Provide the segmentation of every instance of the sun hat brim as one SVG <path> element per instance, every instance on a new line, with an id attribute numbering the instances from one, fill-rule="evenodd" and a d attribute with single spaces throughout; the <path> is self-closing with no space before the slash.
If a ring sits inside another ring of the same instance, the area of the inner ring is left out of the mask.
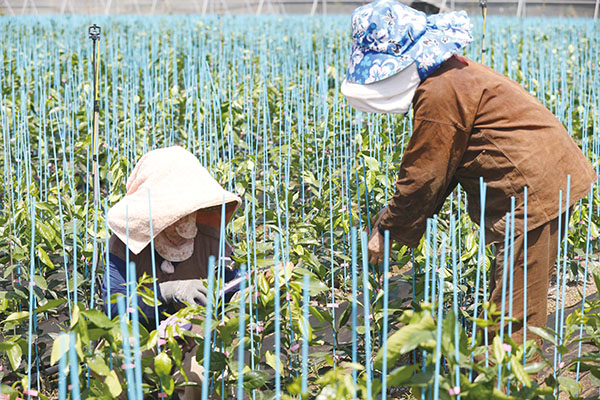
<path id="1" fill-rule="evenodd" d="M 143 156 L 136 165 L 127 182 L 127 194 L 108 211 L 108 226 L 134 254 L 138 254 L 161 232 L 169 226 L 185 216 L 202 209 L 231 204 L 237 209 L 241 204 L 239 196 L 224 189 L 210 174 L 193 154 L 179 146 L 175 146 L 151 151 Z M 152 232 L 150 232 L 150 212 L 152 216 Z"/>
<path id="2" fill-rule="evenodd" d="M 414 43 L 400 54 L 392 54 L 388 52 L 379 52 L 354 44 L 352 48 L 346 79 L 351 83 L 368 84 L 383 80 L 403 70 L 415 61 L 421 80 L 423 80 L 432 73 L 445 61 L 455 54 L 472 41 L 470 29 L 470 21 L 465 11 L 458 11 L 428 16 L 426 29 L 422 35 L 414 39 Z"/>

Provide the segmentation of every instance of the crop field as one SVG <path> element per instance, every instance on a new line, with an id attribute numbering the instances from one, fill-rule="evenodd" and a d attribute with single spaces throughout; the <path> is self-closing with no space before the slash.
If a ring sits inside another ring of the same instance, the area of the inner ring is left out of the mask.
<path id="1" fill-rule="evenodd" d="M 563 228 L 552 289 L 548 328 L 534 331 L 545 339 L 541 350 L 531 341 L 523 348 L 510 339 L 510 331 L 488 343 L 484 328 L 500 318 L 510 318 L 512 306 L 501 315 L 487 302 L 489 271 L 494 249 L 485 247 L 478 222 L 469 220 L 465 191 L 455 189 L 415 250 L 392 243 L 384 265 L 368 265 L 366 247 L 373 218 L 393 195 L 396 173 L 412 130 L 411 116 L 366 114 L 349 107 L 340 91 L 351 44 L 349 16 L 73 17 L 0 17 L 0 369 L 1 399 L 174 398 L 187 385 L 180 373 L 187 349 L 197 346 L 197 361 L 202 367 L 201 399 L 376 399 L 478 399 L 597 398 L 600 394 L 600 262 L 600 197 L 596 187 L 573 208 L 568 231 Z M 182 308 L 176 314 L 194 327 L 189 331 L 173 324 L 163 335 L 140 324 L 137 303 L 157 304 L 148 275 L 128 282 L 129 296 L 114 296 L 120 315 L 106 316 L 100 291 L 110 232 L 106 222 L 106 211 L 125 194 L 125 182 L 140 156 L 152 149 L 179 145 L 194 153 L 220 184 L 244 199 L 222 236 L 233 246 L 236 265 L 243 270 L 242 290 L 227 303 L 221 294 L 224 263 L 218 257 L 208 280 L 209 304 Z M 584 19 L 487 19 L 486 63 L 523 86 L 559 118 L 598 172 L 600 167 L 600 24 Z M 92 145 L 93 87 L 92 42 L 88 37 L 88 26 L 96 23 L 103 29 L 99 43 L 99 198 L 94 201 Z M 474 42 L 466 48 L 465 56 L 480 61 L 482 25 L 479 16 L 472 16 Z M 538 350 L 543 356 L 534 362 L 530 357 Z"/>

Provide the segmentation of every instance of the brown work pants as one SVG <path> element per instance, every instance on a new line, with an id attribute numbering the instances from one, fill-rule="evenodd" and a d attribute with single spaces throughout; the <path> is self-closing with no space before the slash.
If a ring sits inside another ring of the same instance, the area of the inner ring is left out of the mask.
<path id="1" fill-rule="evenodd" d="M 558 239 L 558 217 L 527 233 L 527 315 L 526 326 L 546 327 L 547 318 L 547 308 L 550 280 L 553 273 L 557 255 Z M 523 327 L 524 309 L 524 234 L 514 237 L 514 249 L 512 309 L 512 317 L 520 321 L 512 323 L 512 338 L 518 344 L 522 344 L 524 331 Z M 496 244 L 497 253 L 490 272 L 490 301 L 496 304 L 497 310 L 501 312 L 502 296 L 502 280 L 505 256 L 507 273 L 505 288 L 505 317 L 509 317 L 510 285 L 510 242 L 508 248 L 504 248 L 504 242 Z M 534 339 L 541 346 L 541 338 L 528 331 L 526 336 L 527 340 Z M 504 335 L 508 335 L 508 322 L 504 328 Z M 495 332 L 489 332 L 490 344 Z M 562 231 L 564 231 L 564 214 L 562 218 Z"/>

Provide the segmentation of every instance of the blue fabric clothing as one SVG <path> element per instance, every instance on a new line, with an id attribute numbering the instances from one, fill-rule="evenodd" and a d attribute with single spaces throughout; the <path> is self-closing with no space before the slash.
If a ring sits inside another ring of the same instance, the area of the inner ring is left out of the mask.
<path id="1" fill-rule="evenodd" d="M 111 319 L 118 314 L 117 303 L 109 304 L 108 299 L 109 290 L 108 285 L 110 279 L 110 295 L 117 293 L 127 295 L 127 290 L 126 286 L 127 280 L 126 264 L 125 261 L 110 253 L 108 267 L 105 273 L 105 277 L 102 283 L 102 294 L 105 304 L 105 312 Z M 138 295 L 138 309 L 143 315 L 139 320 L 145 325 L 150 322 L 154 322 L 155 318 L 154 307 L 146 304 Z M 163 304 L 158 307 L 159 311 L 159 319 L 161 319 L 162 313 L 168 309 L 161 294 L 160 289 L 157 284 L 157 299 Z"/>
<path id="2" fill-rule="evenodd" d="M 109 261 L 101 287 L 102 295 L 105 305 L 105 312 L 110 318 L 114 318 L 118 313 L 117 303 L 108 303 L 109 288 L 108 284 L 110 281 L 110 294 L 111 298 L 116 292 L 127 296 L 127 274 L 125 261 L 113 254 L 109 254 Z M 140 322 L 148 328 L 154 328 L 155 320 L 155 315 L 154 306 L 148 305 L 138 295 L 138 309 L 142 315 L 140 317 Z M 158 300 L 161 304 L 158 308 L 159 322 L 166 318 L 163 312 L 173 313 L 177 310 L 170 304 L 166 304 L 160 292 L 160 288 L 157 283 L 157 291 L 156 295 Z M 225 282 L 231 281 L 239 276 L 239 269 L 225 268 L 225 274 L 224 278 Z M 236 287 L 225 293 L 225 301 L 229 302 L 231 298 L 240 288 Z M 163 260 L 157 252 L 157 257 L 156 262 L 157 268 Z"/>

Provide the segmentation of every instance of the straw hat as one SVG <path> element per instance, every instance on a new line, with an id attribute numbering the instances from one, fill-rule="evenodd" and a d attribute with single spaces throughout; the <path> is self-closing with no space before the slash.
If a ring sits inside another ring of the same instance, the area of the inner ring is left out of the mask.
<path id="1" fill-rule="evenodd" d="M 193 154 L 179 146 L 175 146 L 151 151 L 141 157 L 127 181 L 126 188 L 127 194 L 108 211 L 108 225 L 112 230 L 129 248 L 134 254 L 140 253 L 150 242 L 154 238 L 168 227 L 198 210 L 233 203 L 235 211 L 241 204 L 241 200 L 237 195 L 225 190 L 210 174 Z M 150 204 L 152 216 L 153 234 L 150 233 Z M 130 232 L 127 238 L 127 224 Z"/>

